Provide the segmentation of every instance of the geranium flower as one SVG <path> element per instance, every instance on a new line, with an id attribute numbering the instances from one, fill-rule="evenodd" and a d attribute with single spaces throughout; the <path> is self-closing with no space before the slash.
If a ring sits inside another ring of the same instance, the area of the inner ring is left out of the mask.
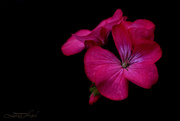
<path id="1" fill-rule="evenodd" d="M 78 31 L 70 37 L 67 41 L 61 48 L 62 51 L 64 55 L 68 56 L 81 52 L 83 49 L 91 47 L 92 46 L 97 45 L 101 46 L 107 43 L 106 42 L 109 33 L 112 29 L 112 26 L 118 24 L 119 24 L 123 17 L 124 20 L 126 18 L 121 16 L 124 15 L 120 9 L 117 9 L 112 17 L 110 17 L 106 19 L 99 23 L 99 25 L 94 29 L 92 31 L 88 30 L 80 30 Z"/>
<path id="2" fill-rule="evenodd" d="M 118 25 L 113 26 L 112 31 L 113 38 L 117 49 L 120 56 L 119 60 L 114 54 L 109 51 L 98 46 L 90 47 L 92 48 L 88 49 L 85 55 L 84 60 L 85 71 L 87 76 L 91 81 L 95 83 L 97 89 L 101 95 L 112 100 L 122 100 L 128 97 L 128 85 L 129 81 L 130 81 L 139 86 L 143 88 L 150 89 L 152 85 L 156 83 L 158 79 L 158 71 L 156 66 L 154 63 L 159 60 L 162 54 L 161 48 L 160 47 L 157 43 L 151 40 L 138 40 L 138 44 L 132 45 L 137 42 L 133 37 L 132 33 L 129 32 L 124 22 L 122 22 Z"/>

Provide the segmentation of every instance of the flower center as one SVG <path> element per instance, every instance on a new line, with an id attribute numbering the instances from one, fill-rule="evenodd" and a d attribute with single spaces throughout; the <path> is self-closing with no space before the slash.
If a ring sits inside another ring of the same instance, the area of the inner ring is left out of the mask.
<path id="1" fill-rule="evenodd" d="M 126 61 L 122 63 L 122 67 L 125 68 L 127 68 L 129 65 L 129 61 L 127 59 Z"/>

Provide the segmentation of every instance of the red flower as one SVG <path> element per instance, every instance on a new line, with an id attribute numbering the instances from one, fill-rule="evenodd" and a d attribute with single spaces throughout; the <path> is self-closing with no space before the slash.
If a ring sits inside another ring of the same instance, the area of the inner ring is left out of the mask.
<path id="1" fill-rule="evenodd" d="M 133 38 L 135 37 L 136 32 L 132 32 L 128 28 L 127 24 L 124 23 L 126 22 L 122 22 L 118 25 L 114 25 L 112 29 L 112 33 L 115 44 L 120 56 L 121 60 L 118 59 L 114 54 L 109 51 L 98 46 L 95 46 L 88 49 L 85 55 L 84 60 L 85 71 L 88 78 L 93 82 L 94 82 L 100 94 L 112 100 L 122 100 L 128 97 L 128 82 L 130 81 L 143 88 L 149 89 L 152 85 L 156 83 L 158 79 L 158 71 L 156 66 L 154 63 L 160 59 L 162 52 L 160 46 L 155 42 L 151 40 L 146 40 L 142 37 Z M 150 27 L 150 30 L 153 31 L 153 28 Z"/>
<path id="2" fill-rule="evenodd" d="M 113 16 L 104 20 L 94 29 L 92 31 L 88 30 L 80 30 L 71 36 L 67 41 L 61 48 L 62 51 L 64 55 L 69 56 L 80 52 L 86 47 L 88 48 L 92 46 L 93 45 L 97 45 L 101 46 L 105 44 L 107 39 L 107 37 L 109 33 L 112 29 L 112 26 L 118 24 L 119 24 L 123 17 L 122 16 L 123 14 L 121 10 L 119 9 L 117 9 Z"/>

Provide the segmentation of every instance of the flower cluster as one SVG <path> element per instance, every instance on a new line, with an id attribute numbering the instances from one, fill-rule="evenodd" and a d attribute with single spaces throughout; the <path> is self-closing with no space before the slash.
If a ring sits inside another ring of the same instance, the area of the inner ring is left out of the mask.
<path id="1" fill-rule="evenodd" d="M 93 82 L 90 88 L 91 95 L 90 96 L 89 104 L 92 104 L 97 101 L 99 97 L 103 96 L 109 99 L 114 100 L 122 100 L 128 97 L 128 82 L 130 81 L 135 84 L 143 88 L 150 89 L 152 85 L 156 83 L 158 79 L 158 71 L 155 63 L 160 59 L 162 55 L 162 51 L 160 47 L 154 40 L 154 35 L 155 25 L 151 21 L 143 19 L 138 19 L 133 22 L 127 21 L 127 17 L 123 15 L 122 11 L 119 9 L 117 9 L 112 17 L 110 17 L 104 20 L 96 27 L 92 31 L 84 29 L 78 31 L 70 37 L 67 41 L 61 48 L 64 55 L 69 56 L 81 52 L 86 47 L 87 51 L 84 57 L 84 66 L 85 72 L 89 80 Z M 113 39 L 120 57 L 119 60 L 113 53 L 106 49 L 102 48 L 108 41 L 108 35 L 112 32 Z"/>

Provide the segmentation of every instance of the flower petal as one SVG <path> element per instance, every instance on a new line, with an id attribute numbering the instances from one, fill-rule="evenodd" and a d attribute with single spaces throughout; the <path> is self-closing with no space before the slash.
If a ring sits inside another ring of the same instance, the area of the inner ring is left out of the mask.
<path id="1" fill-rule="evenodd" d="M 112 68 L 108 68 L 108 69 L 104 67 L 102 67 L 101 70 L 96 73 L 96 81 L 95 83 L 97 88 L 100 93 L 100 94 L 109 99 L 114 100 L 122 100 L 126 98 L 127 98 L 128 94 L 128 84 L 129 84 L 127 79 L 124 78 L 123 71 L 125 70 L 121 69 L 119 71 L 115 70 Z"/>
<path id="2" fill-rule="evenodd" d="M 91 40 L 96 42 L 100 44 L 97 45 L 101 46 L 105 44 L 107 37 L 108 33 L 107 29 L 104 28 L 104 27 L 100 27 L 96 29 L 95 29 L 92 31 L 87 35 L 83 36 L 73 35 L 75 38 L 82 42 L 83 42 Z"/>
<path id="3" fill-rule="evenodd" d="M 109 18 L 103 20 L 94 28 L 96 29 L 105 25 L 111 22 L 111 18 L 113 17 L 109 17 Z"/>
<path id="4" fill-rule="evenodd" d="M 113 15 L 111 19 L 111 22 L 113 22 L 121 19 L 123 15 L 123 13 L 121 9 L 117 9 Z"/>
<path id="5" fill-rule="evenodd" d="M 153 41 L 154 39 L 154 32 L 150 30 L 143 28 L 138 28 L 132 27 L 128 29 L 128 30 L 131 35 L 133 44 L 135 47 L 135 44 L 137 44 L 143 40 L 149 40 Z"/>
<path id="6" fill-rule="evenodd" d="M 122 68 L 118 70 L 113 68 L 114 67 L 109 68 L 103 67 L 97 72 L 96 71 L 95 80 L 96 78 L 95 83 L 97 88 L 100 93 L 100 94 L 109 99 L 114 100 L 122 100 L 126 98 L 127 98 L 128 94 L 128 84 L 129 84 L 127 79 L 124 78 L 123 72 L 124 70 Z"/>
<path id="7" fill-rule="evenodd" d="M 155 25 L 150 21 L 145 19 L 139 19 L 135 21 L 134 21 L 130 27 L 131 29 L 132 27 L 139 28 L 143 28 L 149 30 L 151 30 L 153 33 L 155 29 Z"/>
<path id="8" fill-rule="evenodd" d="M 114 54 L 107 50 L 103 49 L 102 48 L 98 46 L 94 46 L 87 50 L 87 51 L 84 58 L 84 64 L 85 72 L 88 78 L 93 82 L 95 82 L 95 74 L 99 71 L 101 71 L 101 68 L 104 67 L 108 69 L 109 68 L 114 68 L 118 70 L 120 67 L 121 63 L 120 61 Z"/>
<path id="9" fill-rule="evenodd" d="M 85 47 L 84 43 L 78 40 L 73 36 L 72 36 L 62 45 L 61 49 L 64 55 L 68 56 L 81 52 Z M 79 36 L 83 36 L 88 34 L 92 31 L 88 30 L 82 29 L 84 30 L 80 30 L 75 33 L 75 34 Z"/>
<path id="10" fill-rule="evenodd" d="M 157 68 L 155 64 L 146 62 L 141 62 L 143 63 L 135 63 L 131 65 L 126 69 L 128 70 L 124 69 L 124 76 L 130 81 L 143 88 L 147 88 L 147 89 L 151 88 L 151 86 L 157 82 L 158 78 L 158 73 Z"/>
<path id="11" fill-rule="evenodd" d="M 125 21 L 125 19 L 123 22 L 125 27 L 128 29 L 129 29 L 133 22 L 129 21 Z"/>
<path id="12" fill-rule="evenodd" d="M 123 23 L 122 21 L 120 24 L 113 26 L 112 31 L 113 38 L 117 49 L 119 53 L 122 60 L 122 62 L 123 62 L 130 57 L 131 52 L 132 44 L 129 32 L 128 32 Z"/>
<path id="13" fill-rule="evenodd" d="M 100 22 L 95 29 L 92 30 L 91 33 L 90 33 L 87 35 L 83 36 L 73 35 L 75 38 L 82 42 L 89 41 L 89 39 L 92 43 L 92 41 L 95 41 L 99 47 L 100 46 L 101 46 L 107 43 L 106 42 L 108 36 L 112 29 L 112 26 L 121 22 L 122 17 L 123 13 L 122 13 L 121 9 L 117 9 L 112 17 L 110 17 Z M 91 43 L 90 44 L 92 45 Z"/>
<path id="14" fill-rule="evenodd" d="M 113 25 L 116 24 L 118 24 L 118 21 L 119 23 L 123 15 L 123 13 L 121 9 L 118 9 L 114 12 L 113 16 L 106 19 L 100 22 L 95 29 L 99 27 L 105 26 L 107 24 L 111 23 L 113 24 L 107 26 L 108 29 L 109 27 L 108 31 L 110 29 L 111 30 Z M 112 23 L 114 22 L 115 22 L 117 23 Z"/>
<path id="15" fill-rule="evenodd" d="M 108 23 L 104 25 L 104 28 L 106 28 L 108 32 L 112 31 L 112 27 L 115 25 L 119 24 L 122 20 L 126 19 L 128 17 L 122 17 L 123 15 L 123 13 L 121 9 L 117 9 L 112 17 L 110 18 L 109 19 Z"/>
<path id="16" fill-rule="evenodd" d="M 153 41 L 141 40 L 142 42 L 138 44 L 135 46 L 132 54 L 129 60 L 131 62 L 129 63 L 134 63 L 148 61 L 154 63 L 160 59 L 162 55 L 162 51 L 160 47 L 157 43 Z"/>
<path id="17" fill-rule="evenodd" d="M 95 84 L 97 88 L 100 93 L 101 94 L 106 97 L 113 100 L 120 100 L 125 99 L 128 95 L 128 82 L 123 76 L 123 69 L 122 69 L 120 61 L 114 54 L 107 50 L 100 48 L 102 47 L 96 46 L 91 48 L 86 52 L 84 60 L 85 70 L 87 76 L 91 81 L 95 82 Z"/>
<path id="18" fill-rule="evenodd" d="M 154 34 L 155 26 L 151 21 L 144 19 L 139 19 L 133 22 L 125 21 L 124 20 L 124 24 L 128 30 L 131 35 L 133 44 L 134 45 L 140 42 L 141 42 L 142 39 L 149 40 L 154 40 Z"/>

